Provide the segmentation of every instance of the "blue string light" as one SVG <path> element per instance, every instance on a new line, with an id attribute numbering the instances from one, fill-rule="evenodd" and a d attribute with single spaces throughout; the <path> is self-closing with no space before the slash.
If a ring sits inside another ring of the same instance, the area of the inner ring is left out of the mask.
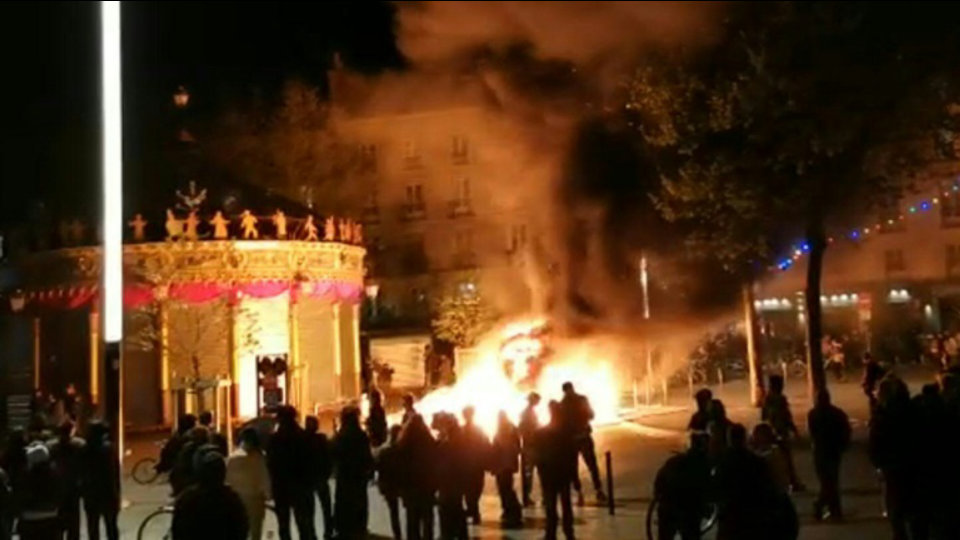
<path id="1" fill-rule="evenodd" d="M 855 239 L 859 238 L 860 234 L 859 231 L 855 230 L 850 233 L 850 237 L 853 239 Z"/>
<path id="2" fill-rule="evenodd" d="M 925 211 L 930 209 L 930 203 L 927 201 L 922 201 L 920 206 L 921 210 L 923 210 Z"/>
<path id="3" fill-rule="evenodd" d="M 810 247 L 809 243 L 805 242 L 801 245 L 801 250 L 804 252 L 808 252 L 810 251 Z"/>

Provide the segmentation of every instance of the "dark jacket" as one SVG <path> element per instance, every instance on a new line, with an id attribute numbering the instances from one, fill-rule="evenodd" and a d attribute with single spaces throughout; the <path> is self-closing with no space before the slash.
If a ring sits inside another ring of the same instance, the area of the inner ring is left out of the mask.
<path id="1" fill-rule="evenodd" d="M 310 462 L 312 469 L 312 476 L 317 484 L 328 481 L 332 472 L 332 464 L 331 447 L 330 442 L 325 434 L 320 432 L 314 433 L 304 432 L 308 442 L 310 457 Z"/>
<path id="2" fill-rule="evenodd" d="M 367 432 L 371 443 L 375 448 L 381 446 L 387 441 L 388 433 L 388 428 L 385 411 L 382 406 L 371 406 L 366 421 Z"/>
<path id="3" fill-rule="evenodd" d="M 197 484 L 188 488 L 177 498 L 171 530 L 173 540 L 197 540 L 211 538 L 222 540 L 246 540 L 248 532 L 248 523 L 246 513 L 239 495 L 231 488 L 222 484 L 212 486 Z"/>
<path id="4" fill-rule="evenodd" d="M 770 393 L 765 398 L 762 407 L 761 419 L 771 425 L 778 436 L 785 437 L 797 431 L 790 409 L 788 400 L 784 395 Z"/>
<path id="5" fill-rule="evenodd" d="M 280 425 L 271 438 L 267 447 L 267 464 L 271 479 L 273 496 L 277 497 L 301 495 L 312 491 L 315 485 L 314 480 L 315 469 L 311 464 L 310 444 L 306 432 L 298 425 L 294 423 L 290 425 Z"/>
<path id="6" fill-rule="evenodd" d="M 494 474 L 509 473 L 515 473 L 519 470 L 518 463 L 520 451 L 520 437 L 518 429 L 511 424 L 500 424 L 493 440 L 492 449 L 491 469 Z"/>
<path id="7" fill-rule="evenodd" d="M 81 480 L 83 497 L 88 501 L 93 502 L 95 501 L 105 505 L 115 505 L 118 510 L 120 501 L 119 487 L 114 479 L 118 478 L 120 466 L 115 452 L 111 444 L 92 441 L 86 445 L 84 452 L 84 467 Z"/>
<path id="8" fill-rule="evenodd" d="M 664 509 L 681 518 L 685 516 L 703 516 L 708 508 L 712 482 L 710 461 L 706 451 L 688 451 L 669 458 L 658 472 L 654 484 L 654 495 Z"/>
<path id="9" fill-rule="evenodd" d="M 590 423 L 594 418 L 594 412 L 588 400 L 585 396 L 576 393 L 572 393 L 564 396 L 560 403 L 562 419 L 562 421 L 569 433 L 576 438 L 588 436 L 592 431 Z"/>
<path id="10" fill-rule="evenodd" d="M 832 405 L 815 406 L 808 414 L 808 428 L 813 444 L 814 455 L 824 458 L 839 458 L 849 445 L 851 437 L 851 427 L 848 417 L 844 411 Z"/>
<path id="11" fill-rule="evenodd" d="M 83 460 L 85 441 L 77 437 L 72 437 L 68 439 L 56 439 L 48 443 L 51 461 L 58 472 L 62 485 L 63 495 L 68 501 L 80 497 L 81 479 L 84 466 Z"/>
<path id="12" fill-rule="evenodd" d="M 556 420 L 541 428 L 536 434 L 534 451 L 536 458 L 536 464 L 542 482 L 551 486 L 560 487 L 572 481 L 576 470 L 577 458 L 577 451 L 567 430 Z"/>

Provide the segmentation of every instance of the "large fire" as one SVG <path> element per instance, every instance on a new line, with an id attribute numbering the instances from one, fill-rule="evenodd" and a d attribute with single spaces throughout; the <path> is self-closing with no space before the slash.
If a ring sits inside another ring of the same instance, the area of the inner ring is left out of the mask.
<path id="1" fill-rule="evenodd" d="M 594 424 L 612 423 L 618 420 L 620 390 L 614 372 L 615 347 L 599 339 L 566 339 L 553 336 L 544 320 L 536 319 L 509 324 L 487 335 L 477 347 L 474 360 L 461 367 L 456 385 L 436 390 L 426 395 L 415 406 L 429 424 L 432 414 L 443 411 L 459 414 L 468 405 L 475 407 L 477 423 L 491 436 L 496 430 L 498 412 L 505 411 L 515 423 L 526 406 L 528 393 L 535 391 L 543 398 L 537 413 L 543 423 L 549 419 L 547 407 L 549 400 L 561 400 L 563 382 L 573 382 L 576 391 L 588 397 L 595 413 Z"/>

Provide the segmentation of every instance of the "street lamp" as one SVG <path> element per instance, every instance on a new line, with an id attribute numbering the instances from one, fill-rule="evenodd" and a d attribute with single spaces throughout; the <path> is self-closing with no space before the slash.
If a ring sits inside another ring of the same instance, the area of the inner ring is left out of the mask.
<path id="1" fill-rule="evenodd" d="M 180 109 L 183 109 L 187 107 L 189 103 L 190 97 L 189 93 L 184 86 L 181 85 L 173 95 L 173 101 L 175 106 Z"/>
<path id="2" fill-rule="evenodd" d="M 366 297 L 371 301 L 371 319 L 376 319 L 378 315 L 378 297 L 380 286 L 375 283 L 370 283 L 364 287 Z"/>
<path id="3" fill-rule="evenodd" d="M 23 292 L 24 291 L 18 290 L 12 293 L 9 298 L 11 309 L 14 313 L 18 313 L 22 312 L 25 306 L 26 298 Z"/>
<path id="4" fill-rule="evenodd" d="M 122 460 L 123 454 L 122 425 L 122 376 L 121 351 L 123 307 L 122 302 L 123 281 L 122 277 L 122 172 L 121 17 L 121 5 L 119 1 L 101 1 L 102 106 L 103 138 L 102 142 L 103 160 L 102 204 L 103 234 L 102 292 L 105 377 L 104 408 L 105 416 L 109 423 L 111 439 L 118 460 Z M 119 473 L 114 480 L 119 490 Z"/>

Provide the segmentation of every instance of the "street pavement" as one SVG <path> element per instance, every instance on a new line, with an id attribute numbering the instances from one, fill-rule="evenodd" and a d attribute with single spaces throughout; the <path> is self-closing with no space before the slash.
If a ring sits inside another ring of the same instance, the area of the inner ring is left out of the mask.
<path id="1" fill-rule="evenodd" d="M 645 539 L 645 518 L 656 471 L 670 454 L 683 448 L 684 428 L 690 413 L 690 401 L 685 390 L 675 392 L 665 405 L 646 408 L 618 424 L 599 428 L 595 434 L 601 469 L 604 465 L 603 454 L 610 451 L 612 457 L 616 507 L 614 516 L 608 515 L 607 509 L 592 504 L 592 491 L 586 470 L 581 468 L 581 476 L 588 494 L 588 506 L 575 509 L 575 527 L 578 537 L 586 539 L 625 538 Z M 817 488 L 808 441 L 801 440 L 795 452 L 798 473 L 809 489 L 793 496 L 801 521 L 801 540 L 838 539 L 881 539 L 890 537 L 889 528 L 883 518 L 878 482 L 866 454 L 867 404 L 856 382 L 852 380 L 844 383 L 830 381 L 834 401 L 848 412 L 854 425 L 854 443 L 845 461 L 842 474 L 843 500 L 847 521 L 840 525 L 815 523 L 812 516 L 812 506 Z M 492 478 L 488 477 L 482 504 L 483 524 L 470 530 L 474 539 L 505 539 L 526 540 L 543 537 L 544 512 L 538 507 L 526 512 L 525 529 L 504 531 L 499 528 L 499 503 Z M 128 478 L 124 481 L 124 497 L 129 503 L 120 516 L 122 538 L 135 538 L 139 524 L 148 514 L 167 502 L 167 488 L 161 485 L 138 486 Z M 758 421 L 758 411 L 748 405 L 745 381 L 736 381 L 712 389 L 726 403 L 731 419 L 751 427 Z M 373 538 L 388 538 L 390 529 L 386 507 L 374 486 L 370 488 L 370 528 Z M 788 391 L 798 425 L 805 431 L 805 418 L 809 405 L 804 384 L 788 381 Z M 913 391 L 918 391 L 920 384 L 932 380 L 932 375 L 916 370 L 904 374 Z M 156 447 L 149 444 L 134 445 L 133 462 L 139 452 L 156 452 Z M 269 514 L 265 538 L 276 538 L 276 523 Z M 322 528 L 317 515 L 318 531 Z"/>

